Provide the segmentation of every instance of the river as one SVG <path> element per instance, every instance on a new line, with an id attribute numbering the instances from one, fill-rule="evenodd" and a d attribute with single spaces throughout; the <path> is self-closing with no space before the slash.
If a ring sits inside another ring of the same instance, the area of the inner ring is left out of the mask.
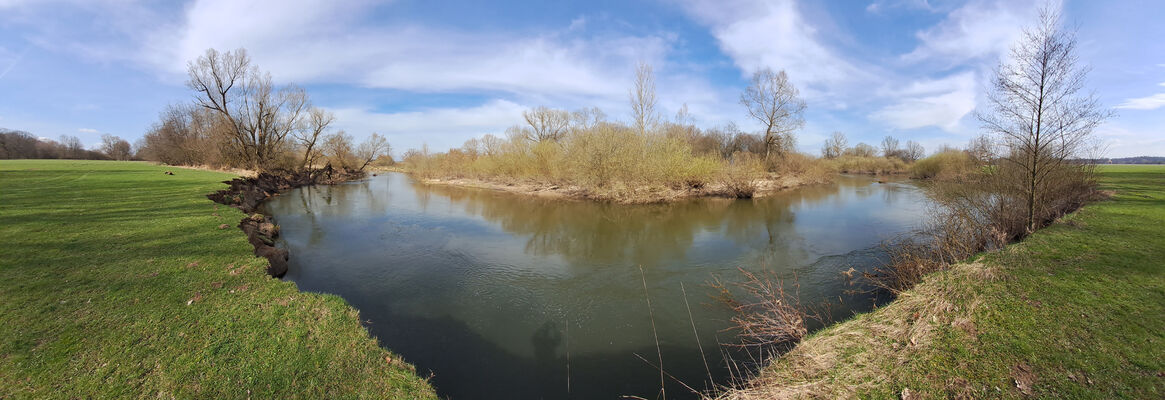
<path id="1" fill-rule="evenodd" d="M 736 341 L 727 327 L 731 312 L 712 298 L 713 291 L 707 284 L 716 275 L 727 281 L 739 278 L 738 266 L 755 271 L 767 270 L 797 290 L 804 304 L 833 303 L 832 316 L 838 320 L 886 299 L 854 291 L 840 271 L 868 269 L 881 258 L 880 243 L 917 226 L 928 201 L 921 189 L 905 179 L 880 183 L 869 177 L 841 176 L 832 184 L 802 187 L 751 201 L 709 198 L 654 205 L 624 205 L 535 197 L 485 190 L 418 184 L 404 174 L 390 173 L 347 184 L 296 189 L 269 200 L 265 207 L 282 228 L 281 244 L 292 251 L 287 278 L 306 291 L 337 294 L 359 309 L 371 333 L 385 346 L 417 366 L 419 375 L 431 374 L 438 394 L 456 399 L 617 398 L 622 395 L 655 398 L 660 390 L 659 358 L 661 353 L 668 398 L 695 397 L 685 385 L 700 391 L 730 381 L 729 357 L 748 369 L 748 355 L 720 345 Z"/>

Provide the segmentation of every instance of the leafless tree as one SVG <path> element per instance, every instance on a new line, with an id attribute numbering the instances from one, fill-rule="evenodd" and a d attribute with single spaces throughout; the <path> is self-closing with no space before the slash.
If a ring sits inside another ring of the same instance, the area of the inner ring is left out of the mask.
<path id="1" fill-rule="evenodd" d="M 353 150 L 352 137 L 342 130 L 338 132 L 324 136 L 321 145 L 323 156 L 327 158 L 329 163 L 342 168 L 354 168 L 357 161 Z"/>
<path id="2" fill-rule="evenodd" d="M 657 101 L 655 80 L 653 70 L 649 64 L 641 62 L 636 69 L 636 76 L 633 87 L 630 91 L 630 100 L 635 127 L 640 134 L 645 134 L 653 129 L 658 122 L 659 118 L 656 109 Z"/>
<path id="3" fill-rule="evenodd" d="M 485 134 L 481 140 L 481 151 L 484 155 L 491 156 L 501 154 L 503 145 L 505 143 L 503 139 L 491 134 Z"/>
<path id="4" fill-rule="evenodd" d="M 84 145 L 77 136 L 61 135 L 60 141 L 63 151 L 62 158 L 75 159 L 82 158 L 82 154 L 84 150 Z"/>
<path id="5" fill-rule="evenodd" d="M 564 110 L 552 109 L 544 106 L 540 106 L 533 109 L 524 111 L 523 116 L 530 129 L 523 129 L 523 133 L 527 140 L 533 142 L 554 141 L 558 141 L 565 137 L 568 132 L 572 118 L 571 113 Z"/>
<path id="6" fill-rule="evenodd" d="M 996 153 L 995 148 L 995 144 L 989 135 L 983 134 L 971 139 L 966 150 L 969 155 L 977 161 L 981 163 L 989 163 L 994 158 Z"/>
<path id="7" fill-rule="evenodd" d="M 823 146 L 822 153 L 823 157 L 832 159 L 843 155 L 848 145 L 848 141 L 843 132 L 836 131 L 832 133 L 830 138 L 826 140 Z"/>
<path id="8" fill-rule="evenodd" d="M 592 107 L 588 108 L 583 108 L 571 113 L 571 124 L 578 130 L 588 131 L 593 129 L 606 120 L 606 115 L 599 107 Z"/>
<path id="9" fill-rule="evenodd" d="M 303 126 L 293 133 L 294 138 L 303 149 L 304 155 L 301 167 L 308 168 L 315 164 L 316 160 L 320 157 L 320 151 L 316 146 L 319 140 L 328 129 L 335 119 L 334 114 L 325 110 L 315 107 L 311 107 Z"/>
<path id="10" fill-rule="evenodd" d="M 386 139 L 377 133 L 374 133 L 358 146 L 355 152 L 357 159 L 362 163 L 359 168 L 361 170 L 365 169 L 367 165 L 381 156 L 388 153 L 391 148 Z"/>
<path id="11" fill-rule="evenodd" d="M 1079 93 L 1084 86 L 1088 69 L 1076 66 L 1078 62 L 1075 33 L 1062 28 L 1058 10 L 1048 8 L 1042 11 L 1037 25 L 1025 30 L 1023 37 L 1012 47 L 1009 60 L 997 66 L 988 99 L 988 109 L 977 114 L 985 129 L 997 136 L 1009 153 L 1002 157 L 1003 163 L 1018 170 L 1022 181 L 1016 183 L 1025 199 L 1027 231 L 1035 230 L 1046 212 L 1045 205 L 1057 199 L 1046 198 L 1049 193 L 1057 193 L 1055 180 L 1065 168 L 1075 168 L 1069 161 L 1082 156 L 1090 149 L 1093 129 L 1112 115 L 1110 111 L 1102 109 L 1095 95 Z"/>
<path id="12" fill-rule="evenodd" d="M 899 156 L 899 140 L 891 136 L 885 136 L 881 143 L 882 152 L 884 157 L 892 157 Z"/>
<path id="13" fill-rule="evenodd" d="M 853 147 L 845 150 L 844 154 L 847 155 L 859 157 L 875 157 L 877 153 L 877 149 L 869 144 L 863 143 L 858 143 Z"/>
<path id="14" fill-rule="evenodd" d="M 755 73 L 750 84 L 741 96 L 740 103 L 746 107 L 749 115 L 762 124 L 766 160 L 774 156 L 781 156 L 793 150 L 793 133 L 805 123 L 802 115 L 807 105 L 799 96 L 798 91 L 789 81 L 787 75 L 783 70 L 775 73 L 770 69 L 766 68 Z"/>
<path id="15" fill-rule="evenodd" d="M 302 126 L 302 120 L 309 107 L 306 92 L 301 88 L 291 85 L 278 88 L 274 87 L 269 73 L 261 73 L 257 67 L 252 65 L 249 57 L 244 49 L 220 53 L 214 49 L 208 49 L 204 55 L 189 63 L 187 86 L 197 94 L 196 104 L 206 109 L 215 111 L 226 121 L 246 163 L 250 168 L 263 169 L 273 167 L 279 153 L 285 145 L 288 136 Z"/>
<path id="16" fill-rule="evenodd" d="M 925 151 L 923 147 L 918 143 L 909 139 L 906 144 L 906 148 L 904 152 L 904 160 L 909 162 L 913 162 L 919 160 L 925 155 Z"/>
<path id="17" fill-rule="evenodd" d="M 102 142 L 101 147 L 101 151 L 114 160 L 124 161 L 131 159 L 131 146 L 129 142 L 119 137 L 108 134 L 103 134 L 101 138 Z"/>

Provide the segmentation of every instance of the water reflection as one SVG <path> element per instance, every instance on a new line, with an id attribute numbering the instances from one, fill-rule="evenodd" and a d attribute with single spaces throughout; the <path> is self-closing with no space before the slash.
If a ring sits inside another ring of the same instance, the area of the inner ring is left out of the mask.
<path id="1" fill-rule="evenodd" d="M 731 274 L 737 266 L 770 269 L 787 278 L 797 276 L 805 301 L 840 297 L 848 303 L 837 315 L 868 307 L 868 299 L 848 298 L 838 272 L 876 259 L 878 241 L 907 230 L 919 215 L 926 198 L 913 186 L 903 182 L 878 184 L 867 178 L 843 177 L 836 184 L 808 187 L 756 200 L 700 199 L 671 204 L 633 206 L 539 198 L 488 191 L 417 184 L 404 175 L 390 174 L 359 182 L 292 191 L 266 204 L 283 228 L 285 243 L 293 253 L 288 277 L 305 290 L 340 294 L 373 322 L 369 329 L 386 345 L 420 367 L 435 372 L 438 392 L 457 398 L 566 398 L 569 379 L 572 398 L 609 398 L 621 395 L 650 395 L 658 389 L 658 371 L 635 356 L 654 355 L 656 347 L 645 299 L 650 296 L 666 369 L 695 388 L 708 385 L 690 320 L 713 361 L 719 361 L 716 341 L 731 341 L 722 331 L 728 316 L 722 308 L 700 305 L 709 301 L 703 284 L 714 274 Z M 693 313 L 686 312 L 681 283 L 686 286 Z M 722 379 L 727 370 L 715 364 L 713 375 Z M 678 387 L 668 389 L 673 398 L 684 391 Z"/>

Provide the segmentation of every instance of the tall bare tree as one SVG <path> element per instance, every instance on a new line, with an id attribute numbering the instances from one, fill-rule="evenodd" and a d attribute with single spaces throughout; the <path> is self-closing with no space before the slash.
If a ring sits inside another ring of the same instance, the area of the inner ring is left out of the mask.
<path id="1" fill-rule="evenodd" d="M 881 143 L 882 152 L 884 157 L 890 157 L 899 156 L 899 140 L 891 136 L 885 136 Z"/>
<path id="2" fill-rule="evenodd" d="M 988 99 L 988 109 L 977 114 L 985 129 L 995 135 L 1008 150 L 1003 162 L 1019 170 L 1022 182 L 1017 183 L 1026 199 L 1026 225 L 1029 232 L 1037 228 L 1047 203 L 1056 200 L 1047 198 L 1056 182 L 1048 179 L 1060 175 L 1053 173 L 1072 167 L 1069 160 L 1083 156 L 1090 148 L 1093 129 L 1113 114 L 1101 108 L 1095 95 L 1080 93 L 1084 86 L 1088 68 L 1078 67 L 1077 44 L 1074 32 L 1062 29 L 1059 10 L 1049 8 L 1042 10 L 1038 24 L 1025 30 L 1023 36 L 1011 49 L 1009 60 L 997 66 Z"/>
<path id="3" fill-rule="evenodd" d="M 922 145 L 912 140 L 907 140 L 906 147 L 903 153 L 905 161 L 912 162 L 916 161 L 922 158 L 925 154 L 925 150 Z"/>
<path id="4" fill-rule="evenodd" d="M 768 68 L 755 72 L 750 84 L 741 96 L 740 103 L 746 107 L 749 115 L 762 124 L 766 159 L 776 156 L 781 156 L 793 150 L 793 133 L 804 124 L 803 113 L 807 105 L 799 96 L 799 92 L 789 81 L 785 71 L 774 72 Z"/>
<path id="5" fill-rule="evenodd" d="M 565 137 L 568 132 L 572 118 L 571 113 L 564 110 L 552 109 L 544 106 L 540 106 L 533 109 L 524 111 L 523 116 L 530 129 L 522 129 L 522 131 L 527 140 L 534 142 L 553 141 L 558 141 Z"/>
<path id="6" fill-rule="evenodd" d="M 221 53 L 214 49 L 208 49 L 204 55 L 189 63 L 187 86 L 197 94 L 196 102 L 199 106 L 217 112 L 230 126 L 232 136 L 249 167 L 259 169 L 267 169 L 273 167 L 279 152 L 283 149 L 290 134 L 301 127 L 302 120 L 309 107 L 306 92 L 301 88 L 292 85 L 276 88 L 273 84 L 269 73 L 263 73 L 252 64 L 245 50 L 241 49 Z"/>
<path id="7" fill-rule="evenodd" d="M 315 107 L 311 107 L 303 126 L 293 133 L 295 139 L 304 150 L 304 155 L 301 168 L 310 168 L 320 156 L 320 151 L 316 146 L 321 137 L 328 129 L 335 119 L 334 114 L 325 110 Z"/>
<path id="8" fill-rule="evenodd" d="M 827 139 L 823 145 L 822 153 L 823 157 L 832 159 L 843 155 L 848 145 L 848 141 L 844 133 L 838 131 L 834 131 L 829 139 Z"/>
<path id="9" fill-rule="evenodd" d="M 377 133 L 374 133 L 358 146 L 354 154 L 362 164 L 359 168 L 362 171 L 366 166 L 379 157 L 389 152 L 391 148 L 386 139 Z"/>
<path id="10" fill-rule="evenodd" d="M 641 62 L 636 69 L 636 76 L 633 87 L 629 93 L 633 119 L 635 127 L 640 134 L 645 134 L 653 129 L 658 122 L 659 118 L 656 108 L 657 103 L 655 79 L 652 67 L 645 62 Z"/>

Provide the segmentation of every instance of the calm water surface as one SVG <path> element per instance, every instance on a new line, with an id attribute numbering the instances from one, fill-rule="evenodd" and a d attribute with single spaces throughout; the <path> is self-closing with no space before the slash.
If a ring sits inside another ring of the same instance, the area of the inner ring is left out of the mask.
<path id="1" fill-rule="evenodd" d="M 281 225 L 284 243 L 291 251 L 289 278 L 303 290 L 337 294 L 358 308 L 379 342 L 416 365 L 423 376 L 432 371 L 439 395 L 460 399 L 656 397 L 660 384 L 652 320 L 658 335 L 664 370 L 695 389 L 707 389 L 710 378 L 724 384 L 729 374 L 720 343 L 734 342 L 726 322 L 731 314 L 713 301 L 707 284 L 714 274 L 730 279 L 738 276 L 737 267 L 772 270 L 782 279 L 799 281 L 802 301 L 844 303 L 833 311 L 838 318 L 873 307 L 869 295 L 847 295 L 848 286 L 839 272 L 852 267 L 862 271 L 877 262 L 879 242 L 915 227 L 928 201 L 921 191 L 906 180 L 880 184 L 870 178 L 841 176 L 835 184 L 807 187 L 756 200 L 700 199 L 665 205 L 619 205 L 539 198 L 482 190 L 416 184 L 407 176 L 393 173 L 342 185 L 297 189 L 269 201 L 265 206 Z M 690 392 L 669 378 L 666 390 L 669 398 L 692 397 Z"/>

